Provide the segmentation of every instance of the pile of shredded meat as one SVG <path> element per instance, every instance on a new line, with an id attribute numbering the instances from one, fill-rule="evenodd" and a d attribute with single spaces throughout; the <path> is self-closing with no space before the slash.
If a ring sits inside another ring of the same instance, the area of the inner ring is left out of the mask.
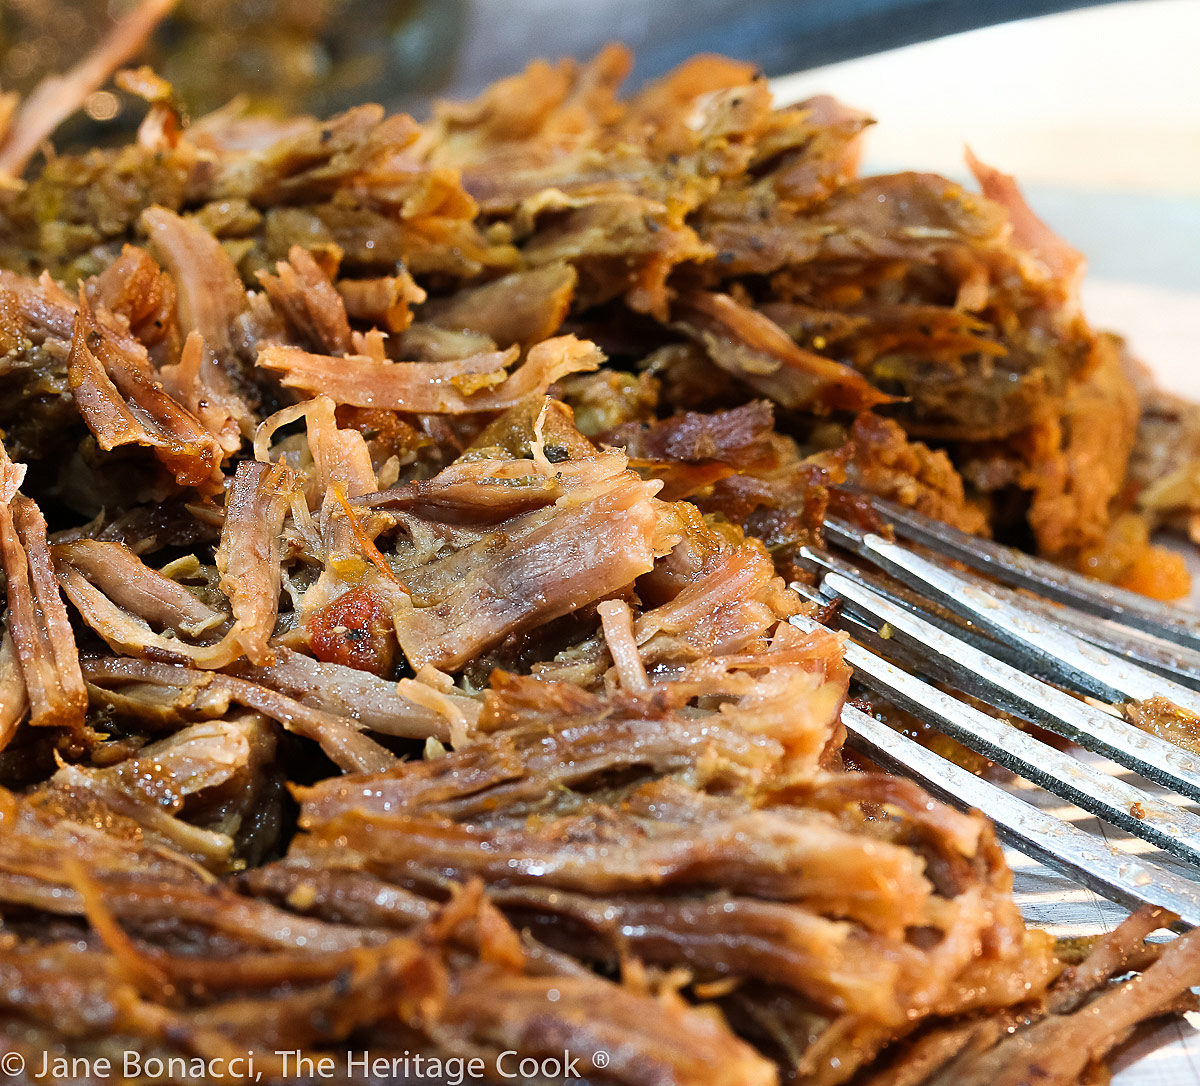
<path id="1" fill-rule="evenodd" d="M 486 1081 L 504 1081 L 498 1056 L 579 1057 L 581 1080 L 634 1086 L 1090 1083 L 1138 1022 L 1184 1007 L 1200 972 L 1197 942 L 1144 943 L 1169 917 L 1142 913 L 1074 965 L 1021 919 L 992 829 L 896 778 L 842 767 L 840 714 L 850 681 L 839 634 L 800 631 L 793 561 L 847 481 L 976 532 L 1027 532 L 1041 551 L 1169 596 L 1177 572 L 1151 548 L 1127 478 L 1141 411 L 1120 344 L 1088 329 L 1075 298 L 1080 260 L 1030 215 L 1009 179 L 975 162 L 983 196 L 926 174 L 856 179 L 856 144 L 867 118 L 824 98 L 780 110 L 747 65 L 700 57 L 625 101 L 616 96 L 629 59 L 615 47 L 586 65 L 538 63 L 472 102 L 441 105 L 427 126 L 368 105 L 328 120 L 269 120 L 228 108 L 184 126 L 165 87 L 145 70 L 117 77 L 151 104 L 135 143 L 78 157 L 6 156 L 13 182 L 0 198 L 0 539 L 5 604 L 0 660 L 0 1043 L 40 1067 L 41 1055 L 229 1060 L 254 1048 L 263 1082 L 300 1080 L 280 1051 L 327 1057 L 347 1076 L 346 1055 L 480 1059 Z M 18 113 L 7 147 L 32 148 Z"/>

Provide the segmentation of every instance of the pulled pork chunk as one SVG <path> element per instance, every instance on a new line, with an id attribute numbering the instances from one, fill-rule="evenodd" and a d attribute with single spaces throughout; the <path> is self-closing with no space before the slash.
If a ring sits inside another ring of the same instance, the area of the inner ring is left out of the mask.
<path id="1" fill-rule="evenodd" d="M 413 607 L 397 612 L 396 625 L 401 645 L 414 668 L 430 664 L 455 671 L 506 636 L 550 621 L 615 592 L 651 570 L 664 544 L 657 539 L 660 517 L 651 497 L 656 487 L 643 482 L 631 472 L 623 472 L 584 490 L 570 493 L 546 510 L 529 513 L 500 525 L 484 539 L 407 575 Z"/>
<path id="2" fill-rule="evenodd" d="M 824 97 L 775 110 L 767 84 L 744 62 L 700 56 L 622 101 L 629 56 L 616 46 L 589 62 L 536 63 L 467 103 L 441 103 L 428 126 L 366 105 L 327 119 L 264 120 L 233 105 L 187 125 L 148 69 L 120 77 L 152 105 L 134 144 L 48 158 L 21 186 L 0 189 L 0 425 L 9 453 L 0 454 L 0 777 L 0 1046 L 28 1056 L 229 1058 L 254 1049 L 261 1082 L 294 1080 L 296 1051 L 352 1079 L 347 1051 L 389 1060 L 386 1079 L 450 1079 L 464 1055 L 500 1084 L 523 1058 L 546 1062 L 532 1078 L 632 1086 L 867 1086 L 1076 1080 L 1093 1074 L 1138 1021 L 1186 1006 L 1200 957 L 1194 937 L 1145 943 L 1170 917 L 1144 914 L 1070 964 L 1020 918 L 992 828 L 897 778 L 843 767 L 841 714 L 851 688 L 842 635 L 794 621 L 821 615 L 792 588 L 827 515 L 867 516 L 866 491 L 976 533 L 1033 540 L 1042 553 L 1122 584 L 1169 596 L 1184 584 L 1148 540 L 1151 523 L 1196 524 L 1195 414 L 1148 392 L 1116 340 L 1089 329 L 1076 294 L 1079 259 L 1032 216 L 1009 178 L 974 162 L 983 196 L 929 174 L 855 178 L 865 116 Z M 1123 710 L 1140 727 L 1195 748 L 1196 720 L 1153 700 Z M 28 125 L 4 144 L 0 161 L 26 162 Z"/>
<path id="3" fill-rule="evenodd" d="M 755 401 L 734 409 L 706 414 L 688 412 L 645 426 L 638 423 L 626 423 L 607 432 L 602 440 L 624 446 L 632 457 L 683 461 L 689 463 L 712 461 L 742 469 L 770 452 L 764 446 L 773 430 L 773 412 L 769 402 Z"/>
<path id="4" fill-rule="evenodd" d="M 262 807 L 266 807 L 279 789 L 278 777 L 270 770 L 276 747 L 274 730 L 262 716 L 251 714 L 187 726 L 169 738 L 146 745 L 132 757 L 104 769 L 64 765 L 46 783 L 29 795 L 30 802 L 38 809 L 72 821 L 103 827 L 113 817 L 135 823 L 142 841 L 172 848 L 217 871 L 236 869 L 235 848 L 240 844 L 259 856 L 270 850 L 276 842 L 262 838 Z"/>
<path id="5" fill-rule="evenodd" d="M 428 295 L 408 273 L 365 279 L 341 279 L 335 284 L 349 317 L 367 321 L 389 332 L 403 332 L 412 322 L 412 305 L 424 301 Z"/>
<path id="6" fill-rule="evenodd" d="M 969 149 L 966 155 L 967 164 L 979 183 L 984 196 L 1005 208 L 1011 225 L 1013 242 L 1041 264 L 1047 280 L 1073 304 L 1078 304 L 1078 294 L 1086 267 L 1086 258 L 1053 232 L 1028 206 L 1014 178 L 981 162 Z"/>
<path id="7" fill-rule="evenodd" d="M 921 443 L 908 441 L 899 425 L 892 421 L 867 412 L 856 419 L 849 433 L 852 449 L 847 467 L 847 479 L 865 490 L 914 509 L 926 515 L 973 533 L 986 533 L 987 523 L 982 510 L 968 501 L 962 479 L 947 456 L 939 450 L 933 450 Z"/>
<path id="8" fill-rule="evenodd" d="M 821 414 L 833 409 L 860 411 L 889 399 L 853 370 L 800 347 L 765 315 L 738 304 L 731 296 L 697 291 L 681 296 L 674 309 L 675 319 L 704 346 L 714 364 L 787 408 L 807 408 Z"/>
<path id="9" fill-rule="evenodd" d="M 215 238 L 199 224 L 161 207 L 150 207 L 143 212 L 141 220 L 155 251 L 177 284 L 179 321 L 184 334 L 198 333 L 216 358 L 215 373 L 229 381 L 236 363 L 233 327 L 236 320 L 247 308 L 248 300 L 235 266 Z"/>
<path id="10" fill-rule="evenodd" d="M 485 334 L 503 348 L 517 343 L 526 349 L 555 335 L 569 311 L 578 273 L 568 264 L 547 264 L 532 271 L 514 273 L 479 287 L 469 288 L 449 297 L 432 300 L 421 309 L 421 319 L 448 330 L 469 330 Z"/>
<path id="11" fill-rule="evenodd" d="M 630 953 L 664 968 L 685 967 L 700 1002 L 734 991 L 776 990 L 837 1022 L 841 1032 L 875 1036 L 874 1049 L 829 1065 L 813 1081 L 842 1081 L 922 1017 L 967 1013 L 978 1005 L 980 977 L 1003 973 L 1010 982 L 992 981 L 991 997 L 1015 1003 L 1044 988 L 1057 972 L 1047 941 L 1025 931 L 1009 901 L 1003 863 L 984 823 L 930 803 L 917 788 L 888 778 L 828 773 L 820 761 L 789 764 L 776 737 L 747 736 L 743 723 L 681 714 L 666 707 L 688 693 L 668 684 L 647 695 L 590 695 L 576 687 L 508 679 L 489 699 L 485 736 L 462 751 L 367 778 L 331 781 L 301 793 L 303 833 L 269 878 L 277 887 L 311 885 L 303 910 L 319 917 L 340 907 L 328 893 L 343 868 L 347 886 L 369 874 L 373 898 L 406 892 L 440 899 L 449 881 L 482 879 L 492 900 L 516 922 L 560 952 L 609 968 Z M 886 805 L 892 820 L 870 820 L 856 804 L 867 795 Z M 799 1033 L 790 1039 L 795 1058 L 813 1059 Z M 944 930 L 941 940 L 914 937 L 930 925 Z M 977 958 L 980 937 L 994 948 Z"/>
<path id="12" fill-rule="evenodd" d="M 277 262 L 275 276 L 259 271 L 258 278 L 268 296 L 285 315 L 288 322 L 298 333 L 315 346 L 331 354 L 347 354 L 352 348 L 351 332 L 343 299 L 308 251 L 297 245 L 289 249 L 288 260 Z"/>
<path id="13" fill-rule="evenodd" d="M 149 446 L 180 485 L 211 490 L 222 478 L 219 468 L 225 454 L 219 443 L 200 421 L 169 395 L 154 375 L 140 341 L 122 342 L 117 333 L 96 316 L 85 299 L 81 299 L 68 367 L 68 378 L 80 413 L 102 449 L 109 451 L 125 444 Z"/>

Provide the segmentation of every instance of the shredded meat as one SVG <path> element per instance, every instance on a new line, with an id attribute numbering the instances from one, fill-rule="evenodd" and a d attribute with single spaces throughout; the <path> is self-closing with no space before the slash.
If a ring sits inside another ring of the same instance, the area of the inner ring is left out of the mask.
<path id="1" fill-rule="evenodd" d="M 400 1061 L 379 1079 L 453 1079 L 451 1060 L 474 1056 L 496 1084 L 500 1054 L 581 1064 L 522 1077 L 610 1086 L 874 1086 L 1091 1081 L 1138 1021 L 1187 1008 L 1200 966 L 1196 937 L 1146 942 L 1171 917 L 1148 912 L 1071 959 L 1021 918 L 992 828 L 893 776 L 844 768 L 842 710 L 851 689 L 843 635 L 792 621 L 818 612 L 793 587 L 828 515 L 869 517 L 865 491 L 971 531 L 1033 542 L 1041 553 L 1126 586 L 1170 596 L 1187 580 L 1149 541 L 1151 526 L 1200 524 L 1199 415 L 1148 390 L 1118 341 L 1088 327 L 1075 290 L 1082 261 L 1031 214 L 1011 179 L 971 159 L 983 195 L 927 173 L 856 178 L 864 115 L 823 97 L 780 110 L 748 63 L 700 56 L 622 100 L 629 54 L 613 46 L 590 62 L 536 63 L 469 102 L 439 104 L 427 125 L 367 104 L 330 118 L 266 118 L 234 104 L 188 123 L 149 68 L 117 77 L 150 108 L 133 142 L 37 160 L 32 151 L 170 5 L 144 2 L 75 74 L 25 104 L 0 97 L 0 367 L 0 915 L 0 1049 L 68 1057 L 227 1058 L 253 1048 L 263 1083 L 295 1081 L 280 1053 L 301 1050 L 348 1081 L 347 1050 Z M 1155 700 L 1123 708 L 1135 724 L 1191 749 L 1200 730 L 1187 712 Z"/>
<path id="2" fill-rule="evenodd" d="M 228 496 L 221 540 L 215 556 L 221 587 L 228 599 L 235 619 L 232 637 L 251 661 L 260 664 L 273 662 L 274 654 L 268 644 L 276 622 L 281 581 L 280 539 L 290 496 L 291 474 L 286 467 L 247 461 L 239 465 Z"/>
<path id="3" fill-rule="evenodd" d="M 258 278 L 268 296 L 285 315 L 287 321 L 303 339 L 329 354 L 347 354 L 352 348 L 351 330 L 343 299 L 308 251 L 299 246 L 292 246 L 287 261 L 277 262 L 275 276 L 259 271 Z"/>
<path id="4" fill-rule="evenodd" d="M 18 655 L 11 633 L 7 629 L 0 641 L 0 750 L 10 742 L 29 708 L 28 697 Z"/>
<path id="5" fill-rule="evenodd" d="M 426 300 L 427 294 L 408 274 L 385 276 L 368 279 L 342 279 L 335 283 L 349 317 L 370 322 L 390 332 L 403 332 L 412 322 L 412 305 Z"/>
<path id="6" fill-rule="evenodd" d="M 982 511 L 968 502 L 962 480 L 945 454 L 921 444 L 907 441 L 902 430 L 895 422 L 867 412 L 856 419 L 850 432 L 852 451 L 847 471 L 848 479 L 868 491 L 970 532 L 979 533 L 986 530 L 986 521 Z"/>
<path id="7" fill-rule="evenodd" d="M 198 334 L 199 344 L 186 372 L 191 394 L 197 400 L 215 400 L 215 408 L 246 431 L 252 420 L 250 406 L 246 403 L 238 353 L 239 342 L 235 324 L 246 311 L 250 303 L 231 259 L 212 235 L 196 223 L 158 206 L 147 208 L 140 217 L 152 245 L 177 285 L 179 323 L 184 335 Z M 179 381 L 184 379 L 184 362 L 181 358 Z"/>
<path id="8" fill-rule="evenodd" d="M 56 567 L 68 567 L 82 575 L 107 594 L 114 603 L 140 616 L 149 623 L 172 629 L 196 637 L 218 626 L 226 616 L 206 603 L 180 584 L 147 566 L 123 543 L 86 539 L 58 544 L 53 550 Z"/>
<path id="9" fill-rule="evenodd" d="M 1004 207 L 1008 213 L 1014 243 L 1042 263 L 1054 285 L 1075 303 L 1078 298 L 1078 293 L 1086 267 L 1086 258 L 1053 232 L 1028 206 L 1014 178 L 981 162 L 969 149 L 966 162 L 979 183 L 984 195 Z"/>
<path id="10" fill-rule="evenodd" d="M 466 289 L 451 297 L 432 301 L 421 309 L 422 320 L 449 330 L 469 330 L 485 334 L 503 348 L 516 343 L 527 348 L 553 336 L 559 329 L 569 310 L 578 274 L 571 265 L 550 263 L 531 271 L 511 274 L 484 286 Z"/>
<path id="11" fill-rule="evenodd" d="M 532 625 L 550 621 L 615 592 L 654 567 L 658 515 L 651 496 L 655 488 L 627 474 L 617 476 L 598 493 L 582 496 L 573 494 L 562 504 L 500 524 L 494 533 L 408 576 L 414 606 L 397 612 L 395 621 L 401 645 L 413 665 L 457 669 L 499 640 Z"/>
<path id="12" fill-rule="evenodd" d="M 786 408 L 807 408 L 822 412 L 834 409 L 858 411 L 886 402 L 887 398 L 852 369 L 801 348 L 765 315 L 746 308 L 727 295 L 697 292 L 680 297 L 674 314 L 685 329 L 699 339 L 715 364 Z"/>
<path id="13" fill-rule="evenodd" d="M 219 468 L 225 451 L 201 422 L 172 398 L 154 375 L 140 343 L 122 343 L 117 333 L 99 321 L 86 301 L 81 299 L 68 367 L 68 376 L 81 416 L 103 450 L 110 451 L 128 443 L 149 446 L 181 485 L 210 489 L 221 476 Z"/>
<path id="14" fill-rule="evenodd" d="M 119 689 L 128 683 L 138 688 L 115 705 L 138 713 L 147 693 L 159 719 L 187 720 L 194 714 L 204 717 L 224 715 L 231 703 L 239 704 L 268 716 L 300 735 L 316 740 L 336 765 L 349 772 L 370 772 L 386 767 L 395 760 L 386 749 L 360 732 L 360 722 L 353 717 L 353 709 L 343 717 L 303 703 L 260 684 L 225 674 L 200 671 L 182 666 L 126 659 L 96 659 L 84 661 L 87 680 L 100 688 L 112 683 Z"/>

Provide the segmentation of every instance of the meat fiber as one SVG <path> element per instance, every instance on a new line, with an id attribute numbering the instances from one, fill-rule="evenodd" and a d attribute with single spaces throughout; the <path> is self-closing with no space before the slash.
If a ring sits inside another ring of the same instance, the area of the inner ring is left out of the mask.
<path id="1" fill-rule="evenodd" d="M 8 623 L 5 639 L 15 657 L 23 688 L 21 692 L 10 663 L 5 683 L 14 696 L 14 708 L 27 699 L 33 725 L 63 727 L 83 739 L 88 733 L 84 718 L 87 702 L 74 637 L 54 573 L 44 518 L 36 503 L 19 491 L 25 472 L 16 466 L 0 445 L 0 557 L 6 580 Z"/>
<path id="2" fill-rule="evenodd" d="M 567 336 L 538 343 L 511 374 L 506 370 L 518 357 L 519 350 L 493 351 L 450 362 L 395 362 L 356 355 L 337 359 L 308 354 L 294 348 L 265 348 L 259 356 L 259 365 L 280 374 L 283 385 L 313 394 L 325 391 L 338 401 L 358 407 L 386 409 L 411 413 L 464 413 L 501 410 L 512 407 L 528 396 L 544 393 L 554 382 L 569 374 L 597 369 L 600 359 L 596 348 Z"/>

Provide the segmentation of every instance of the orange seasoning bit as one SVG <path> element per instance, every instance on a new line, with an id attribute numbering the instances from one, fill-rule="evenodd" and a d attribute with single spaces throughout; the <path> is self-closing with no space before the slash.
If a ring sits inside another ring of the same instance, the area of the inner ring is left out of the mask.
<path id="1" fill-rule="evenodd" d="M 406 593 L 407 589 L 370 537 L 363 529 L 352 507 L 342 492 L 333 487 L 332 492 L 342 507 L 357 542 L 364 555 L 372 562 L 382 575 Z"/>

